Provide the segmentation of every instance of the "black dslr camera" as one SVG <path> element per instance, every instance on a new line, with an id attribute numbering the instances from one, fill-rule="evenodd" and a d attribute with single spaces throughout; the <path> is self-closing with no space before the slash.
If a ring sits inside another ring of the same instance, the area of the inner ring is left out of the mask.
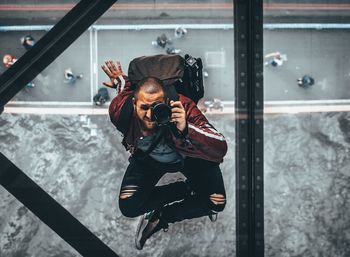
<path id="1" fill-rule="evenodd" d="M 172 113 L 172 108 L 169 104 L 165 103 L 156 103 L 152 108 L 152 116 L 151 114 L 152 121 L 156 122 L 157 126 L 160 128 L 164 128 L 169 129 L 168 131 L 173 134 L 176 138 L 181 138 L 182 136 L 181 132 L 179 132 L 177 128 L 175 123 L 170 122 Z"/>
<path id="2" fill-rule="evenodd" d="M 166 103 L 158 103 L 154 105 L 152 109 L 152 121 L 154 121 L 156 122 L 158 126 L 163 126 L 169 124 L 171 118 L 172 112 L 171 107 Z"/>

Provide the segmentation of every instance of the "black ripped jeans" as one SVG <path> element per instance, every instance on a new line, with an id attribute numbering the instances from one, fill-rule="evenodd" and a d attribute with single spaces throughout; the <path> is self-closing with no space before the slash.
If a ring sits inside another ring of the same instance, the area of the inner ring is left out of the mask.
<path id="1" fill-rule="evenodd" d="M 222 176 L 219 164 L 201 159 L 191 158 L 186 158 L 184 168 L 182 172 L 187 179 L 186 181 L 180 181 L 160 186 L 155 185 L 166 172 L 161 170 L 156 170 L 144 163 L 141 163 L 131 156 L 129 160 L 130 163 L 127 169 L 122 182 L 119 200 L 119 207 L 123 215 L 129 217 L 136 217 L 153 210 L 161 211 L 163 219 L 167 222 L 172 223 L 186 219 L 200 217 L 219 212 L 224 209 L 226 202 L 226 194 Z M 225 203 L 215 204 L 209 197 L 214 194 L 222 195 Z"/>

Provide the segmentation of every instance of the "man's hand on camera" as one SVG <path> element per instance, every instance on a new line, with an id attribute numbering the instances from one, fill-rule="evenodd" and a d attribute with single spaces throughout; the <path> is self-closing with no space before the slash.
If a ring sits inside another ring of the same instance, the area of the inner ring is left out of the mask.
<path id="1" fill-rule="evenodd" d="M 171 122 L 173 122 L 175 123 L 178 130 L 182 132 L 186 129 L 187 124 L 186 119 L 186 113 L 184 108 L 181 102 L 179 101 L 170 101 L 170 106 L 172 107 L 172 111 Z"/>
<path id="2" fill-rule="evenodd" d="M 108 77 L 109 77 L 110 81 L 104 82 L 103 81 L 103 85 L 108 86 L 106 87 L 114 88 L 118 85 L 115 84 L 115 79 L 117 79 L 119 75 L 124 75 L 121 65 L 119 61 L 116 62 L 116 66 L 112 60 L 109 60 L 104 63 L 106 64 L 101 65 L 101 67 Z"/>

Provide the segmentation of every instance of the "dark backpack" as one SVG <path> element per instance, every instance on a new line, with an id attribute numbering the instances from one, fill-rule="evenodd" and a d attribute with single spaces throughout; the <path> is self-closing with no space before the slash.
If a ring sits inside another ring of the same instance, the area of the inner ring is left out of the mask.
<path id="1" fill-rule="evenodd" d="M 202 62 L 200 58 L 194 58 L 186 53 L 184 58 L 179 55 L 173 55 L 159 54 L 161 55 L 145 56 L 139 57 L 132 60 L 129 65 L 128 76 L 132 84 L 135 85 L 141 80 L 146 77 L 156 77 L 162 81 L 167 89 L 170 87 L 174 86 L 177 93 L 183 94 L 191 99 L 196 103 L 203 97 L 204 91 L 202 73 Z M 168 96 L 171 100 L 172 95 Z"/>
<path id="2" fill-rule="evenodd" d="M 176 55 L 158 54 L 160 55 L 146 56 L 142 56 L 134 59 L 129 63 L 128 76 L 133 87 L 135 87 L 139 81 L 146 77 L 155 77 L 161 80 L 165 84 L 167 98 L 170 100 L 178 100 L 178 93 L 182 94 L 190 98 L 196 103 L 203 97 L 204 93 L 202 70 L 203 69 L 201 58 L 195 58 L 187 54 L 183 57 Z M 126 101 L 122 108 L 118 124 L 117 129 L 122 132 L 125 137 L 133 111 L 132 100 L 132 95 Z"/>

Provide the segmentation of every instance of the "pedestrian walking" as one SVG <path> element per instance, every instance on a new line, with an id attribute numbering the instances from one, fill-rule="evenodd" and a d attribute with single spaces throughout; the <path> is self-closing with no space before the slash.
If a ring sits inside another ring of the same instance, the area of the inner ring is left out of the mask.
<path id="1" fill-rule="evenodd" d="M 166 49 L 166 53 L 169 54 L 180 54 L 181 53 L 181 49 L 176 48 L 174 47 L 170 47 Z"/>
<path id="2" fill-rule="evenodd" d="M 182 38 L 187 34 L 187 30 L 185 28 L 181 27 L 177 27 L 176 29 L 175 27 L 175 31 L 174 34 L 175 38 Z"/>
<path id="3" fill-rule="evenodd" d="M 152 45 L 161 46 L 159 47 L 165 48 L 167 44 L 171 44 L 171 39 L 169 39 L 164 33 L 162 34 L 161 35 L 157 37 L 156 41 L 152 41 Z"/>
<path id="4" fill-rule="evenodd" d="M 30 50 L 34 45 L 35 44 L 35 40 L 31 35 L 27 35 L 23 37 L 19 40 L 21 40 L 21 44 L 23 45 L 26 50 Z"/>
<path id="5" fill-rule="evenodd" d="M 17 60 L 15 57 L 10 54 L 5 54 L 3 58 L 3 63 L 6 68 L 10 68 Z"/>
<path id="6" fill-rule="evenodd" d="M 110 98 L 107 88 L 99 88 L 97 93 L 93 98 L 93 102 L 94 100 L 95 105 L 101 106 L 109 100 L 110 100 Z"/>
<path id="7" fill-rule="evenodd" d="M 75 75 L 72 70 L 71 68 L 67 68 L 64 72 L 64 76 L 65 78 L 64 83 L 73 85 L 73 83 L 74 85 L 77 79 L 81 79 L 83 78 L 83 74 Z"/>
<path id="8" fill-rule="evenodd" d="M 281 53 L 279 52 L 273 52 L 265 55 L 265 59 L 267 59 L 268 60 L 264 62 L 265 66 L 269 66 L 270 65 L 274 67 L 281 66 L 283 65 L 283 62 L 287 60 L 286 55 L 281 55 Z"/>
<path id="9" fill-rule="evenodd" d="M 10 68 L 17 60 L 15 57 L 10 54 L 5 54 L 3 58 L 3 63 L 6 68 Z M 32 81 L 28 83 L 27 83 L 25 87 L 27 88 L 31 88 L 35 87 L 35 85 Z"/>
<path id="10" fill-rule="evenodd" d="M 312 78 L 312 77 L 308 75 L 304 75 L 303 77 L 297 79 L 297 83 L 299 87 L 306 88 L 308 88 L 312 86 L 315 82 L 314 78 Z"/>

